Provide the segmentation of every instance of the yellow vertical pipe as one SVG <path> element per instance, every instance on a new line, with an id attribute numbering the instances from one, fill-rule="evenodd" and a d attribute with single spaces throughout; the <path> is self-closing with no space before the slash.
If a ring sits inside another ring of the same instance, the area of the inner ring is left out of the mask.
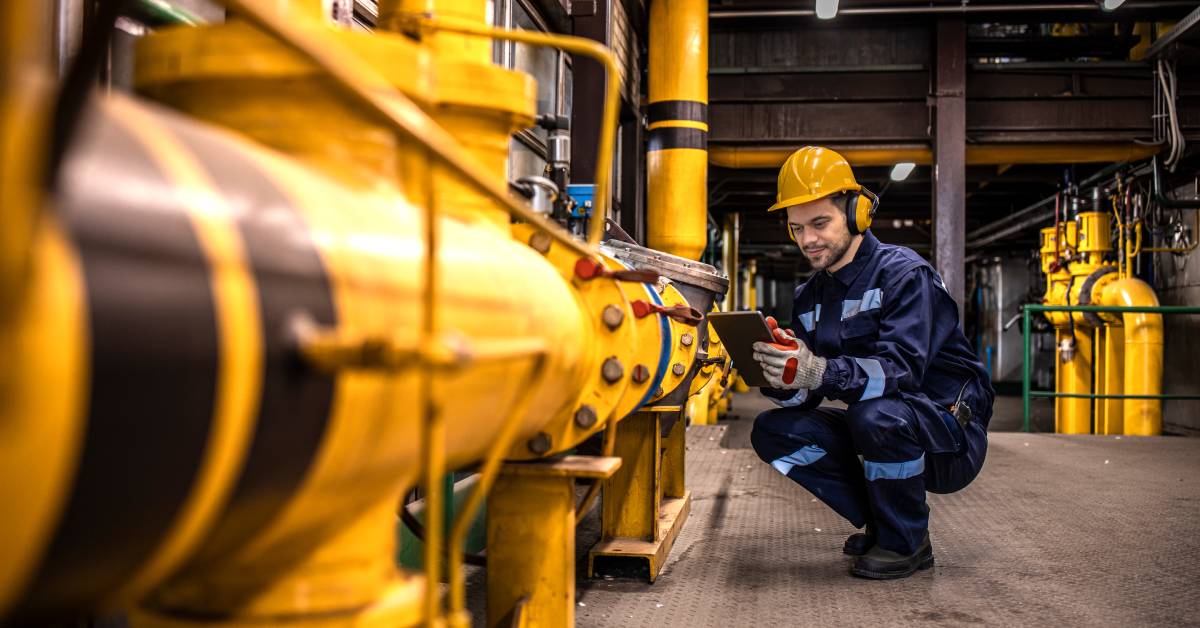
<path id="1" fill-rule="evenodd" d="M 647 210 L 648 245 L 652 248 L 698 261 L 705 248 L 707 239 L 707 200 L 708 0 L 661 0 L 650 3 L 649 32 L 649 109 L 647 172 L 648 201 Z"/>
<path id="2" fill-rule="evenodd" d="M 1090 329 L 1076 327 L 1074 338 L 1075 346 L 1071 360 L 1061 362 L 1061 373 L 1060 392 L 1075 394 L 1090 394 L 1092 390 L 1093 341 Z M 1065 434 L 1088 434 L 1092 433 L 1091 418 L 1092 399 L 1084 398 L 1069 398 L 1059 398 L 1060 412 L 1056 413 L 1057 432 Z"/>
<path id="3" fill-rule="evenodd" d="M 1123 317 L 1125 358 L 1123 371 L 1125 394 L 1136 395 L 1153 395 L 1162 394 L 1163 338 L 1162 315 L 1152 313 L 1125 313 Z M 1162 419 L 1161 399 L 1124 399 L 1123 404 L 1123 433 L 1127 435 L 1161 435 Z M 1152 288 L 1143 281 L 1133 278 L 1123 278 L 1106 286 L 1101 295 L 1101 304 L 1119 306 L 1158 306 L 1158 300 Z"/>
<path id="4" fill-rule="evenodd" d="M 757 275 L 757 264 L 756 260 L 750 259 L 745 266 L 744 280 L 745 284 L 742 291 L 743 299 L 740 307 L 745 310 L 752 310 L 756 309 L 757 303 L 756 277 Z"/>
<path id="5" fill-rule="evenodd" d="M 732 311 L 736 309 L 738 301 L 739 287 L 737 279 L 738 275 L 738 261 L 739 253 L 738 248 L 740 233 L 740 213 L 733 212 L 725 216 L 722 233 L 723 269 L 731 279 L 728 290 L 724 298 L 722 310 L 727 311 Z"/>
<path id="6" fill-rule="evenodd" d="M 1063 384 L 1064 378 L 1065 364 L 1061 358 L 1060 349 L 1062 341 L 1065 336 L 1065 332 L 1060 329 L 1055 329 L 1055 357 L 1054 361 L 1055 367 L 1054 371 L 1055 383 L 1054 388 L 1055 392 L 1063 392 L 1064 388 Z M 1061 397 L 1054 397 L 1054 404 L 1055 408 L 1054 415 L 1054 429 L 1055 433 L 1061 433 L 1061 420 L 1065 413 L 1065 403 L 1066 399 Z"/>
<path id="7" fill-rule="evenodd" d="M 1097 352 L 1102 356 L 1098 363 L 1103 365 L 1102 372 L 1096 379 L 1101 385 L 1100 393 L 1108 395 L 1118 395 L 1124 392 L 1124 336 L 1122 331 L 1112 325 L 1105 325 L 1102 330 L 1096 331 L 1103 334 L 1103 348 Z M 1123 434 L 1123 399 L 1099 399 L 1097 404 L 1099 408 L 1096 424 L 1096 433 L 1110 435 Z"/>

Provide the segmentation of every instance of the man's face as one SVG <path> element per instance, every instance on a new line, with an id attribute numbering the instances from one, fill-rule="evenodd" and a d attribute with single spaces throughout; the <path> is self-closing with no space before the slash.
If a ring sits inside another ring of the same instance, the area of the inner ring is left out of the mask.
<path id="1" fill-rule="evenodd" d="M 849 231 L 844 213 L 834 203 L 829 196 L 817 200 L 787 207 L 788 225 L 798 245 L 815 270 L 823 270 L 837 263 L 846 253 L 851 245 L 852 237 Z"/>

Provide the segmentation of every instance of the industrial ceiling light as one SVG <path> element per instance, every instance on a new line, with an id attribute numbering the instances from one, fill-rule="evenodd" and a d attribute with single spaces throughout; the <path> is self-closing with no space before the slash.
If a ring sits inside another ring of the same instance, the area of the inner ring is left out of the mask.
<path id="1" fill-rule="evenodd" d="M 1103 0 L 1102 5 L 1102 9 L 1106 11 L 1111 11 L 1116 9 L 1122 5 L 1126 0 Z"/>
<path id="2" fill-rule="evenodd" d="M 896 164 L 891 171 L 890 175 L 891 181 L 902 181 L 908 178 L 914 169 L 916 164 L 912 162 L 902 162 Z"/>
<path id="3" fill-rule="evenodd" d="M 832 19 L 836 16 L 838 9 L 838 0 L 816 0 L 816 8 L 815 10 L 817 18 L 827 20 Z M 1106 0 L 1107 2 L 1111 0 Z"/>

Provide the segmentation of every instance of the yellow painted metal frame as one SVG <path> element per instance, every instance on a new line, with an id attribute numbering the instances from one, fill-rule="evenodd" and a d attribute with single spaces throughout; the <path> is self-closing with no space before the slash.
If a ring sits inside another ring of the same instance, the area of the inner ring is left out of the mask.
<path id="1" fill-rule="evenodd" d="M 656 579 L 690 511 L 691 494 L 684 486 L 685 422 L 679 417 L 666 437 L 661 434 L 664 412 L 680 412 L 678 408 L 667 410 L 649 408 L 626 419 L 618 436 L 615 454 L 622 459 L 622 468 L 604 483 L 604 498 L 602 502 L 602 538 L 589 552 L 588 574 L 592 577 L 597 576 L 597 560 L 632 560 L 645 564 L 650 583 Z"/>
<path id="2" fill-rule="evenodd" d="M 504 465 L 488 498 L 487 507 L 488 548 L 487 599 L 489 626 L 573 626 L 575 617 L 575 477 L 590 478 L 598 484 L 613 475 L 622 464 L 621 458 L 568 456 L 560 459 Z"/>

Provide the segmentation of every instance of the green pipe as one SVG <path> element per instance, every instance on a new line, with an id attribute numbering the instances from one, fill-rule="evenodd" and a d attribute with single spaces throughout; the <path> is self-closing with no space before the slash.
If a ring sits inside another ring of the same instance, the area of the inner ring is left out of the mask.
<path id="1" fill-rule="evenodd" d="M 1200 307 L 1192 306 L 1106 306 L 1084 305 L 1063 306 L 1034 304 L 1023 305 L 1023 310 L 1029 312 L 1103 312 L 1126 313 L 1150 313 L 1173 314 L 1200 314 Z"/>
<path id="2" fill-rule="evenodd" d="M 1159 394 L 1155 395 L 1113 394 L 1075 393 L 1061 393 L 1053 391 L 1030 391 L 1029 395 L 1035 397 L 1048 397 L 1055 398 L 1059 397 L 1070 398 L 1101 399 L 1154 399 L 1177 400 L 1191 400 L 1200 399 L 1200 395 Z"/>
<path id="3" fill-rule="evenodd" d="M 1023 352 L 1024 356 L 1022 384 L 1023 396 L 1023 432 L 1030 432 L 1031 398 L 1030 394 L 1031 388 L 1031 363 L 1032 359 L 1030 342 L 1031 334 L 1031 310 L 1023 309 L 1022 313 L 1023 319 L 1022 323 L 1023 335 Z"/>
<path id="4" fill-rule="evenodd" d="M 136 0 L 135 9 L 139 15 L 156 24 L 161 25 L 197 26 L 206 23 L 204 19 L 185 9 L 181 8 L 166 0 Z"/>

